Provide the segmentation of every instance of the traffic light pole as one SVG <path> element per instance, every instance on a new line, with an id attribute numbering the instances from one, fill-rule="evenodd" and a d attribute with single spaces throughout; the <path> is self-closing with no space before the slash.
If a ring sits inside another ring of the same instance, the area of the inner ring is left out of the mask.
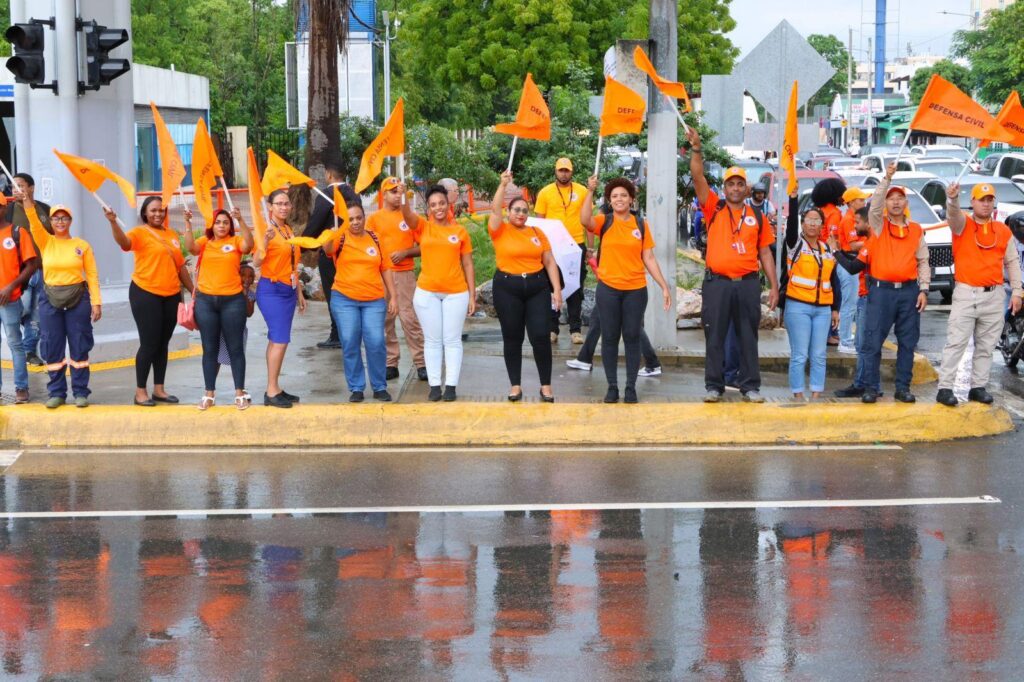
<path id="1" fill-rule="evenodd" d="M 56 106 L 60 115 L 60 139 L 63 149 L 76 154 L 81 149 L 78 84 L 78 59 L 76 22 L 77 17 L 75 0 L 55 0 L 55 15 L 56 23 L 53 43 L 55 51 L 59 51 L 55 61 L 58 88 Z M 74 207 L 81 207 L 81 185 L 76 182 L 63 184 L 61 202 Z"/>
<path id="2" fill-rule="evenodd" d="M 15 156 L 12 161 L 15 170 L 32 168 L 31 137 L 28 121 L 32 118 L 30 87 L 26 84 L 15 83 L 14 88 L 16 117 L 15 118 Z M 29 17 L 26 11 L 26 0 L 11 0 L 10 4 L 11 12 L 11 24 L 24 23 Z"/>

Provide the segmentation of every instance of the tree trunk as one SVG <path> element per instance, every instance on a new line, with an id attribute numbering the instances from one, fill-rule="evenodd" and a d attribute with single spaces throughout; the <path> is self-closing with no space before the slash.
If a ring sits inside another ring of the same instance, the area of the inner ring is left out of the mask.
<path id="1" fill-rule="evenodd" d="M 324 181 L 324 164 L 338 159 L 340 141 L 339 114 L 338 51 L 344 47 L 346 21 L 349 11 L 350 0 L 308 0 L 310 13 L 308 103 L 306 157 L 307 173 L 319 182 Z"/>

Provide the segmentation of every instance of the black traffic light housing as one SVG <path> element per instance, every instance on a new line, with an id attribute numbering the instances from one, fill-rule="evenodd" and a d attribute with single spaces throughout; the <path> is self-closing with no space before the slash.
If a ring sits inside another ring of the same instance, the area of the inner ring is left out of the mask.
<path id="1" fill-rule="evenodd" d="M 54 18 L 48 20 L 32 19 L 27 23 L 18 23 L 10 26 L 5 32 L 4 37 L 14 46 L 14 55 L 6 61 L 6 66 L 14 75 L 17 83 L 28 84 L 32 89 L 41 88 L 51 89 L 57 92 L 57 82 L 45 83 L 46 75 L 44 53 L 45 39 L 44 26 L 48 26 L 52 29 L 55 25 Z"/>
<path id="2" fill-rule="evenodd" d="M 87 90 L 97 90 L 130 70 L 130 59 L 109 58 L 109 52 L 128 41 L 129 37 L 126 29 L 109 28 L 92 21 L 79 21 L 78 29 L 82 31 L 86 44 L 86 81 L 79 81 L 79 92 L 83 93 Z"/>

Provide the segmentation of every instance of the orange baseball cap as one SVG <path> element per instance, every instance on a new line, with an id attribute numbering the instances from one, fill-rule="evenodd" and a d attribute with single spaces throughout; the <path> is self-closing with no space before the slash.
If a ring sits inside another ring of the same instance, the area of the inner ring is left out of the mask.
<path id="1" fill-rule="evenodd" d="M 723 175 L 723 183 L 729 179 L 734 177 L 738 177 L 747 182 L 747 176 L 745 170 L 742 168 L 737 166 L 733 166 L 728 168 Z"/>
<path id="2" fill-rule="evenodd" d="M 570 159 L 563 157 L 556 160 L 555 167 L 556 171 L 559 170 L 566 170 L 573 171 L 573 165 Z"/>
<path id="3" fill-rule="evenodd" d="M 390 176 L 381 181 L 381 190 L 385 192 L 389 191 L 396 188 L 400 186 L 400 181 L 397 177 Z"/>
<path id="4" fill-rule="evenodd" d="M 843 193 L 842 198 L 845 203 L 848 203 L 854 200 L 861 199 L 866 199 L 870 197 L 870 194 L 858 187 L 850 187 Z"/>
<path id="5" fill-rule="evenodd" d="M 987 196 L 991 196 L 995 199 L 995 189 L 991 184 L 983 183 L 974 186 L 971 193 L 972 199 L 979 200 Z"/>
<path id="6" fill-rule="evenodd" d="M 51 218 L 57 213 L 62 212 L 66 213 L 69 217 L 73 218 L 72 212 L 67 206 L 60 204 L 56 204 L 51 207 L 49 213 Z"/>
<path id="7" fill-rule="evenodd" d="M 887 198 L 890 194 L 894 192 L 898 192 L 905 196 L 906 196 L 906 190 L 903 186 L 895 185 L 891 185 L 888 189 L 886 193 Z"/>

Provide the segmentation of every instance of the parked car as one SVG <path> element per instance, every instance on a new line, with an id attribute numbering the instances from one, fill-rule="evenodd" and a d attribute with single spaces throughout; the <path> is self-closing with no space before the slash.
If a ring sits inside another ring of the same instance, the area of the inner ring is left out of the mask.
<path id="1" fill-rule="evenodd" d="M 911 147 L 911 154 L 928 158 L 933 157 L 954 158 L 965 163 L 971 161 L 973 155 L 971 151 L 960 145 L 953 145 L 935 144 L 933 145 L 915 146 Z"/>
<path id="2" fill-rule="evenodd" d="M 841 168 L 835 171 L 845 183 L 849 187 L 859 187 L 864 185 L 868 178 L 877 177 L 877 173 L 857 167 L 853 168 Z"/>
<path id="3" fill-rule="evenodd" d="M 895 152 L 882 154 L 876 153 L 861 153 L 861 168 L 881 173 L 883 173 L 888 165 L 896 160 L 896 153 Z"/>
<path id="4" fill-rule="evenodd" d="M 878 154 L 891 155 L 895 156 L 899 151 L 902 145 L 896 144 L 876 144 L 872 145 L 867 145 L 861 148 L 860 153 L 861 157 L 870 154 Z"/>
<path id="5" fill-rule="evenodd" d="M 838 170 L 846 168 L 861 168 L 861 160 L 845 156 L 830 156 L 816 156 L 810 159 L 806 165 L 813 170 Z"/>
<path id="6" fill-rule="evenodd" d="M 925 185 L 931 181 L 939 179 L 937 175 L 927 172 L 898 171 L 893 177 L 892 184 L 904 187 L 919 193 Z M 867 191 L 871 191 L 871 189 L 879 184 L 884 176 L 881 174 L 873 174 L 864 181 L 862 187 Z"/>
<path id="7" fill-rule="evenodd" d="M 734 165 L 743 168 L 746 172 L 749 184 L 753 184 L 763 175 L 772 171 L 772 167 L 768 162 L 749 159 L 739 159 L 734 161 Z"/>
<path id="8" fill-rule="evenodd" d="M 1024 153 L 1010 152 L 1002 155 L 997 164 L 994 171 L 994 175 L 1001 177 L 1008 178 L 1020 184 L 1024 184 Z"/>
<path id="9" fill-rule="evenodd" d="M 984 183 L 992 185 L 995 191 L 996 207 L 995 218 L 1004 222 L 1008 216 L 1024 209 L 1024 190 L 1014 182 L 1005 178 L 974 175 L 968 175 L 961 181 L 959 200 L 961 209 L 970 211 L 971 191 L 975 185 Z M 924 198 L 936 211 L 940 217 L 945 218 L 947 207 L 946 188 L 949 184 L 939 179 L 925 183 L 920 192 Z"/>
<path id="10" fill-rule="evenodd" d="M 980 175 L 994 175 L 1000 160 L 1006 154 L 997 152 L 995 153 L 991 153 L 982 160 L 980 169 L 974 172 Z"/>
<path id="11" fill-rule="evenodd" d="M 964 163 L 951 157 L 923 157 L 912 156 L 901 158 L 898 164 L 898 171 L 905 171 L 926 172 L 947 180 L 952 180 L 958 177 L 964 169 Z"/>

